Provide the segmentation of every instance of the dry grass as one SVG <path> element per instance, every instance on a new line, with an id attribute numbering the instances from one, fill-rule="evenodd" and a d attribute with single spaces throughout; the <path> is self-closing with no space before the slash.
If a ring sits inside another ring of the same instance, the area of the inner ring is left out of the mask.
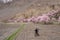
<path id="1" fill-rule="evenodd" d="M 50 6 L 42 6 L 39 4 L 34 4 L 36 3 L 33 4 L 23 12 L 19 13 L 15 15 L 15 18 L 20 18 L 20 17 L 24 18 L 22 17 L 29 18 L 33 16 L 35 16 L 35 17 L 48 12 L 52 10 L 53 10 L 50 4 Z M 59 6 L 57 5 L 55 5 L 55 9 L 59 9 Z"/>
<path id="2" fill-rule="evenodd" d="M 22 17 L 29 18 L 33 16 L 35 16 L 35 17 L 48 12 L 53 9 L 49 8 L 51 7 L 39 7 L 35 8 L 31 7 L 29 8 L 23 12 L 19 13 L 14 16 L 14 18 L 17 18 Z"/>

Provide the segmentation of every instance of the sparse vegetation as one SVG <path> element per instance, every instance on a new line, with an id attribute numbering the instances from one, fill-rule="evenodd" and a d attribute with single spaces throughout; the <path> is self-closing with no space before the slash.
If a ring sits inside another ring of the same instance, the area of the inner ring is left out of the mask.
<path id="1" fill-rule="evenodd" d="M 14 40 L 14 39 L 18 33 L 18 32 L 22 32 L 21 31 L 24 27 L 25 24 L 22 24 L 20 28 L 18 29 L 5 39 L 6 40 Z"/>

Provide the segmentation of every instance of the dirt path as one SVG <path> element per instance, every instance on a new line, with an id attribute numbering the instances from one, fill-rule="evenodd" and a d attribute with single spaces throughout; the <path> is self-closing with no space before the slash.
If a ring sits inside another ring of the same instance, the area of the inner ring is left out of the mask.
<path id="1" fill-rule="evenodd" d="M 3 40 L 9 36 L 13 33 L 19 28 L 20 28 L 20 24 L 4 24 L 0 23 L 0 40 Z"/>
<path id="2" fill-rule="evenodd" d="M 40 28 L 39 32 L 40 36 L 39 37 L 35 37 L 34 34 L 34 30 L 36 27 L 36 25 L 32 24 L 27 24 L 25 29 L 17 36 L 15 40 L 60 40 L 60 26 L 56 25 L 38 25 L 39 30 Z"/>

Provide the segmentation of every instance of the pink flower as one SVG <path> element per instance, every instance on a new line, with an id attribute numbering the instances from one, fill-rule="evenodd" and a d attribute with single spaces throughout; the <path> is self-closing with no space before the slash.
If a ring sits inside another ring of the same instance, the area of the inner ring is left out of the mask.
<path id="1" fill-rule="evenodd" d="M 40 21 L 41 22 L 49 22 L 50 20 L 51 19 L 47 16 L 41 16 Z"/>
<path id="2" fill-rule="evenodd" d="M 27 19 L 28 22 L 31 22 L 32 20 L 32 18 Z"/>
<path id="3" fill-rule="evenodd" d="M 55 21 L 56 21 L 56 18 L 53 18 L 50 20 Z"/>
<path id="4" fill-rule="evenodd" d="M 34 22 L 36 21 L 36 18 L 34 17 L 33 16 L 31 21 Z"/>
<path id="5" fill-rule="evenodd" d="M 36 19 L 37 22 L 39 22 L 41 18 L 41 16 L 38 16 Z"/>
<path id="6" fill-rule="evenodd" d="M 53 16 L 59 11 L 57 10 L 53 10 L 49 12 L 46 14 L 49 16 Z"/>
<path id="7" fill-rule="evenodd" d="M 60 17 L 59 15 L 58 22 L 60 22 Z"/>
<path id="8" fill-rule="evenodd" d="M 23 22 L 27 22 L 27 19 L 23 19 Z"/>

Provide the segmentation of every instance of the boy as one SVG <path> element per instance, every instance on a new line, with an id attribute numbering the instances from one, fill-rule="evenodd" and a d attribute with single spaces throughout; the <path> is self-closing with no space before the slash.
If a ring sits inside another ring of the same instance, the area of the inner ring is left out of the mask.
<path id="1" fill-rule="evenodd" d="M 40 36 L 38 32 L 39 32 L 39 29 L 37 27 L 35 30 L 35 36 Z"/>

